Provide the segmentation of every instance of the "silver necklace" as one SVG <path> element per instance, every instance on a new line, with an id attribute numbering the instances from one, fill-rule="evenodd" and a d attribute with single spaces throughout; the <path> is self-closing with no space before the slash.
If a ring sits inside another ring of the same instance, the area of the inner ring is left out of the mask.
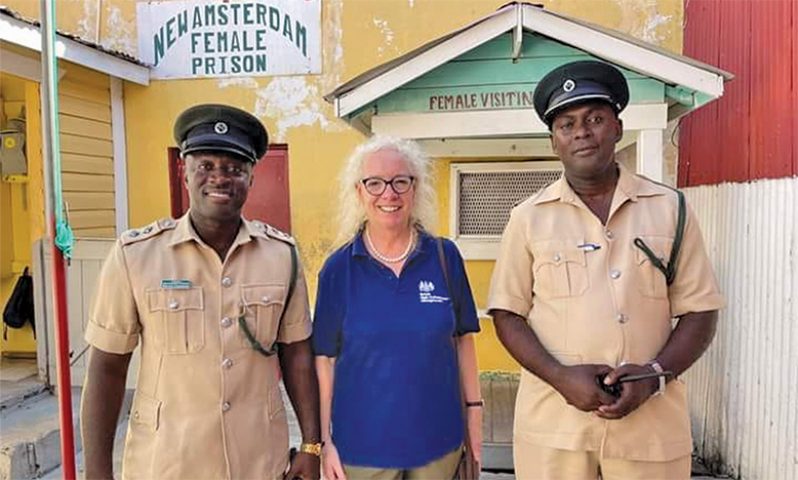
<path id="1" fill-rule="evenodd" d="M 406 248 L 404 252 L 397 257 L 388 257 L 380 253 L 375 246 L 369 234 L 367 228 L 364 232 L 367 245 L 372 254 L 379 260 L 384 263 L 392 264 L 404 261 L 409 255 L 415 243 L 415 229 L 411 230 L 411 235 Z"/>

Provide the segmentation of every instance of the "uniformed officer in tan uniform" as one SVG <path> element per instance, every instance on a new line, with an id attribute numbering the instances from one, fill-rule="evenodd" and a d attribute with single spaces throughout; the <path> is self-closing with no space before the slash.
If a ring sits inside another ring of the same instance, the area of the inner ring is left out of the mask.
<path id="1" fill-rule="evenodd" d="M 685 386 L 677 377 L 703 354 L 714 335 L 718 309 L 724 305 L 693 212 L 687 207 L 678 258 L 670 257 L 678 242 L 679 198 L 674 190 L 629 172 L 615 162 L 614 149 L 624 130 L 618 115 L 628 103 L 628 87 L 622 74 L 610 65 L 593 61 L 566 64 L 545 76 L 534 93 L 535 111 L 550 128 L 552 147 L 563 163 L 565 176 L 514 208 L 502 239 L 500 253 L 494 269 L 488 304 L 500 340 L 523 368 L 514 419 L 514 460 L 518 479 L 626 479 L 689 479 L 692 446 Z M 620 384 L 618 379 L 638 374 L 653 374 L 668 370 L 673 374 Z M 622 388 L 618 398 L 608 391 L 611 386 Z M 672 317 L 679 318 L 673 329 Z"/>
<path id="2" fill-rule="evenodd" d="M 299 421 L 304 441 L 286 478 L 319 479 L 320 441 L 317 380 L 309 340 L 311 329 L 306 285 L 301 266 L 295 260 L 293 239 L 264 223 L 242 219 L 241 210 L 253 181 L 253 165 L 266 152 L 267 134 L 259 120 L 245 111 L 223 105 L 199 105 L 184 111 L 175 123 L 175 136 L 185 163 L 185 178 L 190 200 L 190 211 L 178 220 L 166 219 L 123 234 L 109 254 L 101 274 L 85 335 L 91 349 L 82 402 L 81 419 L 87 478 L 112 478 L 112 443 L 122 400 L 130 354 L 141 343 L 141 364 L 129 421 L 122 470 L 123 479 L 281 479 L 289 465 L 289 451 L 286 413 L 278 386 L 281 373 Z"/>

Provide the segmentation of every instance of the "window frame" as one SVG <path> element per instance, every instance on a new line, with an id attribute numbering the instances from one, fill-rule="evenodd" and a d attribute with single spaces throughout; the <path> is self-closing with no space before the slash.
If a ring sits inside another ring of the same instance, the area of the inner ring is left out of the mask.
<path id="1" fill-rule="evenodd" d="M 532 159 L 521 161 L 490 161 L 468 162 L 450 162 L 449 167 L 450 174 L 449 195 L 449 236 L 456 244 L 465 260 L 497 260 L 502 235 L 461 235 L 459 229 L 460 194 L 459 187 L 459 181 L 462 174 L 477 173 L 502 173 L 522 171 L 563 170 L 561 162 L 557 161 Z"/>

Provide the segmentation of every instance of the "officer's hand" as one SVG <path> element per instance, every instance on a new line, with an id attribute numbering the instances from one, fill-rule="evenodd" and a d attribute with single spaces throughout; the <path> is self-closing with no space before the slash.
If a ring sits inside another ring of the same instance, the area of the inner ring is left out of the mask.
<path id="1" fill-rule="evenodd" d="M 599 417 L 607 419 L 620 419 L 632 412 L 645 402 L 658 388 L 660 381 L 656 378 L 649 378 L 649 379 L 627 382 L 621 384 L 621 396 L 614 399 L 614 402 L 608 405 L 601 406 L 596 413 Z M 625 364 L 610 372 L 606 377 L 604 383 L 608 385 L 615 383 L 621 376 L 651 373 L 654 370 L 648 366 L 632 364 Z"/>
<path id="2" fill-rule="evenodd" d="M 288 480 L 301 479 L 306 480 L 319 480 L 320 476 L 320 460 L 318 456 L 303 452 L 298 452 L 294 457 L 289 469 L 283 479 Z"/>
<path id="3" fill-rule="evenodd" d="M 606 365 L 590 364 L 563 367 L 563 372 L 552 385 L 565 399 L 567 403 L 582 411 L 590 412 L 595 411 L 602 405 L 610 405 L 615 401 L 614 397 L 601 389 L 596 382 L 596 377 L 611 372 L 612 368 Z"/>

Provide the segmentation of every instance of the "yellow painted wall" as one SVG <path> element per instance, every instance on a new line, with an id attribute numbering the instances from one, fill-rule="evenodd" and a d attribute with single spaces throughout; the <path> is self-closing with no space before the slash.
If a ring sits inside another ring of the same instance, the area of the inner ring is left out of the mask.
<path id="1" fill-rule="evenodd" d="M 114 167 L 111 116 L 110 81 L 108 76 L 86 68 L 62 62 L 61 67 L 64 73 L 59 83 L 59 117 L 63 195 L 69 211 L 69 221 L 76 237 L 116 237 Z"/>
<path id="2" fill-rule="evenodd" d="M 174 144 L 171 134 L 173 120 L 185 107 L 202 102 L 230 103 L 253 112 L 266 124 L 273 141 L 289 144 L 289 169 L 293 232 L 298 239 L 311 290 L 315 291 L 316 275 L 331 246 L 335 230 L 335 178 L 346 156 L 363 137 L 335 116 L 330 106 L 320 97 L 360 73 L 465 25 L 505 4 L 507 0 L 323 0 L 322 5 L 323 71 L 322 75 L 157 81 L 146 87 L 126 83 L 124 93 L 131 225 L 142 225 L 169 214 L 167 159 L 166 148 Z M 547 8 L 630 34 L 678 53 L 682 51 L 683 0 L 539 0 Z M 72 0 L 59 2 L 58 27 L 111 47 L 136 55 L 135 2 L 127 0 Z M 481 368 L 511 370 L 517 368 L 498 344 L 489 321 L 482 321 L 483 331 L 478 340 Z M 467 267 L 479 308 L 484 308 L 493 262 L 468 262 Z M 448 223 L 448 161 L 439 161 L 438 166 L 442 234 Z M 27 0 L 5 0 L 9 7 L 36 17 L 38 7 Z"/>
<path id="3" fill-rule="evenodd" d="M 28 174 L 25 182 L 10 182 L 8 178 L 0 180 L 0 268 L 0 305 L 4 308 L 18 278 L 25 266 L 31 266 L 31 246 L 34 239 L 43 234 L 43 195 L 38 114 L 39 110 L 38 88 L 36 84 L 8 75 L 0 74 L 0 95 L 3 113 L 0 117 L 0 125 L 5 128 L 6 120 L 21 116 L 24 106 L 26 121 L 26 153 L 28 161 Z M 26 325 L 23 329 L 8 329 L 7 339 L 0 338 L 0 350 L 3 354 L 14 353 L 33 353 L 37 349 L 30 325 Z"/>

